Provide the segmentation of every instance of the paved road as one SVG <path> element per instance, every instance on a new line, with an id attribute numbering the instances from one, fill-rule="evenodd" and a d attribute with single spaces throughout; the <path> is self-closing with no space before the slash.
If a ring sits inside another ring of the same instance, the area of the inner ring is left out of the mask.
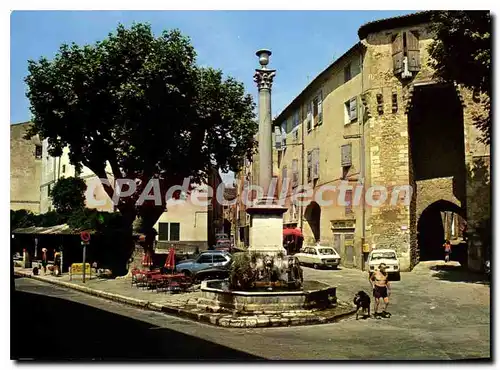
<path id="1" fill-rule="evenodd" d="M 63 358 L 120 360 L 125 359 L 191 360 L 200 359 L 254 360 L 273 359 L 293 360 L 318 359 L 387 359 L 396 360 L 413 359 L 418 360 L 441 359 L 490 358 L 489 286 L 459 273 L 446 271 L 435 277 L 427 267 L 411 273 L 403 274 L 402 280 L 393 284 L 391 318 L 379 320 L 371 319 L 357 321 L 353 318 L 338 323 L 314 326 L 246 329 L 229 329 L 211 326 L 158 313 L 141 310 L 25 278 L 16 279 L 16 289 L 12 309 L 15 329 L 12 340 L 12 358 L 59 359 Z M 321 280 L 338 285 L 340 298 L 348 298 L 349 292 L 367 288 L 367 276 L 356 270 L 318 271 L 305 268 L 305 278 Z"/>

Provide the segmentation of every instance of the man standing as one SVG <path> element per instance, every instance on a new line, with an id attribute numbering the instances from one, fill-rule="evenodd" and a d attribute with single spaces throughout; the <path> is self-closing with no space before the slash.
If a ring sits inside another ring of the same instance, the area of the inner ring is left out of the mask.
<path id="1" fill-rule="evenodd" d="M 378 270 L 373 273 L 370 278 L 370 282 L 372 286 L 373 290 L 373 294 L 375 302 L 374 313 L 374 317 L 378 319 L 382 317 L 388 317 L 391 315 L 387 312 L 387 308 L 389 303 L 390 285 L 386 271 L 386 265 L 382 263 L 379 266 Z M 384 304 L 384 310 L 380 313 L 378 312 L 378 308 L 381 300 L 383 300 Z"/>
<path id="2" fill-rule="evenodd" d="M 42 248 L 42 265 L 44 273 L 45 274 L 46 274 L 48 261 L 47 258 L 47 250 L 46 248 Z"/>
<path id="3" fill-rule="evenodd" d="M 54 258 L 54 272 L 55 276 L 60 276 L 61 274 L 61 252 L 57 249 L 55 249 Z"/>

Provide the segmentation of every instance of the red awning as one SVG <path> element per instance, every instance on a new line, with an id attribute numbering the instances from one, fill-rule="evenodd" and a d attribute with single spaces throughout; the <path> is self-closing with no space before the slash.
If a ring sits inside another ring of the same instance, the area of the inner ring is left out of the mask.
<path id="1" fill-rule="evenodd" d="M 287 229 L 283 229 L 283 236 L 290 236 L 303 237 L 301 230 L 297 228 L 285 228 Z"/>

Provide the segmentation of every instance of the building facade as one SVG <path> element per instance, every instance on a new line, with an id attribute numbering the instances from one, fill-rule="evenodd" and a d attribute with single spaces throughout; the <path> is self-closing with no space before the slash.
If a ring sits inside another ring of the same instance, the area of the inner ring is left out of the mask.
<path id="1" fill-rule="evenodd" d="M 223 230 L 223 204 L 217 200 L 216 190 L 220 189 L 223 198 L 224 192 L 224 186 L 220 174 L 216 169 L 212 169 L 207 180 L 207 184 L 201 185 L 192 184 L 192 189 L 180 192 L 179 199 L 170 199 L 167 203 L 167 209 L 160 217 L 154 227 L 158 233 L 156 237 L 158 249 L 166 249 L 171 247 L 191 253 L 197 250 L 205 250 L 209 247 L 215 245 L 216 241 L 215 234 Z M 211 193 L 209 189 L 214 189 Z"/>
<path id="2" fill-rule="evenodd" d="M 30 140 L 23 139 L 31 124 L 27 122 L 25 123 L 14 124 L 10 126 L 10 210 L 17 210 L 25 209 L 35 213 L 40 213 L 40 186 L 42 159 L 42 146 L 40 142 L 36 137 Z"/>
<path id="3" fill-rule="evenodd" d="M 87 185 L 86 204 L 86 208 L 96 209 L 101 211 L 110 212 L 114 212 L 114 207 L 113 203 L 105 191 L 98 177 L 87 167 L 83 167 L 80 173 L 76 173 L 76 168 L 70 163 L 69 154 L 69 148 L 64 148 L 61 157 L 53 157 L 48 152 L 48 140 L 42 141 L 42 151 L 40 181 L 40 212 L 45 213 L 53 210 L 51 198 L 49 194 L 55 183 L 62 178 L 77 176 L 85 180 Z M 113 178 L 109 163 L 106 169 L 109 181 L 113 183 Z"/>
<path id="4" fill-rule="evenodd" d="M 316 77 L 275 119 L 275 151 L 274 176 L 278 178 L 278 188 L 288 210 L 284 217 L 284 225 L 303 229 L 306 244 L 317 243 L 337 247 L 345 266 L 362 268 L 369 251 L 376 248 L 391 248 L 397 251 L 403 271 L 411 270 L 420 260 L 442 258 L 441 246 L 446 236 L 455 238 L 460 261 L 474 270 L 481 269 L 485 249 L 475 229 L 489 216 L 490 190 L 490 148 L 479 141 L 480 135 L 473 123 L 473 116 L 481 107 L 466 89 L 434 80 L 427 49 L 433 39 L 429 26 L 432 12 L 422 12 L 411 15 L 372 22 L 361 27 L 358 33 L 360 41 Z M 248 163 L 238 175 L 248 183 L 257 184 L 252 165 Z M 302 193 L 311 201 L 302 206 L 292 194 Z M 462 236 L 465 222 L 469 237 L 467 246 Z M 258 162 L 258 157 L 253 160 L 254 167 Z M 244 181 L 240 189 L 243 193 Z"/>

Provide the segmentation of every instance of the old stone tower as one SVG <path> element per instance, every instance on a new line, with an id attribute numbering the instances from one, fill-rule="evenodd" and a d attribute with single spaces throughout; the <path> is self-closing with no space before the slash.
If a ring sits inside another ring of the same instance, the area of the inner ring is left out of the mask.
<path id="1" fill-rule="evenodd" d="M 377 21 L 361 26 L 359 36 L 366 49 L 363 64 L 363 99 L 368 115 L 366 122 L 366 154 L 369 164 L 368 183 L 389 186 L 410 184 L 413 189 L 411 204 L 407 206 L 392 206 L 388 204 L 370 210 L 367 224 L 371 226 L 371 242 L 378 246 L 383 245 L 397 249 L 402 260 L 402 270 L 409 270 L 422 259 L 440 259 L 440 247 L 442 243 L 441 212 L 455 212 L 468 222 L 469 246 L 462 249 L 467 254 L 460 260 L 474 270 L 480 269 L 483 257 L 482 249 L 477 241 L 476 226 L 485 218 L 489 217 L 489 166 L 490 151 L 488 146 L 479 142 L 479 133 L 473 124 L 472 113 L 482 109 L 472 98 L 471 92 L 453 84 L 443 84 L 433 79 L 433 72 L 429 66 L 428 48 L 433 36 L 429 30 L 431 11 L 403 17 Z"/>

